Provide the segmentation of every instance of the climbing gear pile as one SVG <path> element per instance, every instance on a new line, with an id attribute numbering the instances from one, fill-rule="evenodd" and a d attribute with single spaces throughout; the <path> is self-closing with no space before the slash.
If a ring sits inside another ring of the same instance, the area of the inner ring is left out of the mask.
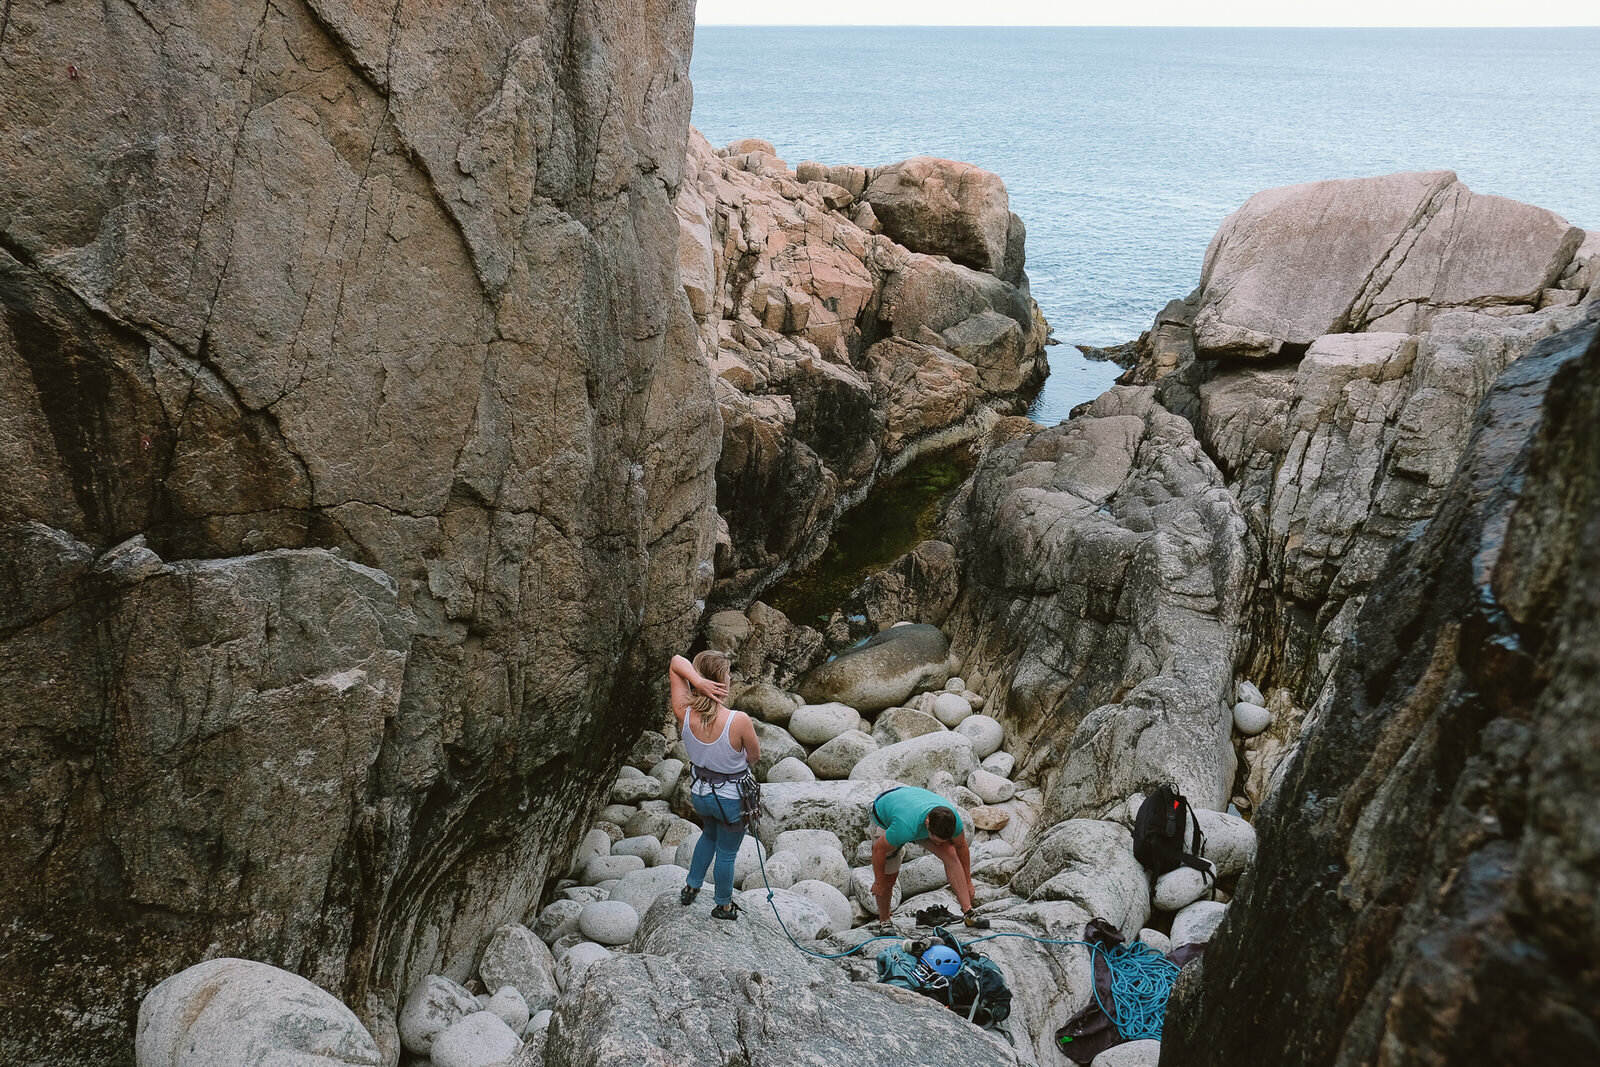
<path id="1" fill-rule="evenodd" d="M 1011 992 L 998 965 L 965 945 L 941 927 L 935 929 L 933 942 L 915 941 L 885 948 L 876 956 L 879 981 L 912 990 L 933 999 L 978 1025 L 988 1027 L 1004 1021 L 1010 1014 Z"/>
<path id="2" fill-rule="evenodd" d="M 1161 1039 L 1167 1001 L 1182 964 L 1198 955 L 1202 946 L 1185 946 L 1175 950 L 1171 959 L 1141 942 L 1127 942 L 1111 924 L 1097 918 L 1086 925 L 1084 944 L 1092 949 L 1094 989 L 1094 1001 L 1055 1032 L 1061 1052 L 1078 1063 L 1089 1064 L 1100 1052 L 1125 1040 Z"/>

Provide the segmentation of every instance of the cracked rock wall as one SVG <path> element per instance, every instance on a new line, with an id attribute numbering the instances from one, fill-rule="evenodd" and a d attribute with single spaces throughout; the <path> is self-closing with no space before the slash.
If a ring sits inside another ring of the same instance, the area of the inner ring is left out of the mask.
<path id="1" fill-rule="evenodd" d="M 720 421 L 678 274 L 676 195 L 687 133 L 692 7 L 688 2 L 368 3 L 358 0 L 70 5 L 14 0 L 0 28 L 0 810 L 6 830 L 0 882 L 0 1050 L 31 1064 L 125 1062 L 136 999 L 159 979 L 208 955 L 244 955 L 301 972 L 371 1016 L 424 969 L 464 976 L 489 929 L 522 916 L 649 711 L 649 680 L 666 649 L 688 641 L 709 583 Z"/>

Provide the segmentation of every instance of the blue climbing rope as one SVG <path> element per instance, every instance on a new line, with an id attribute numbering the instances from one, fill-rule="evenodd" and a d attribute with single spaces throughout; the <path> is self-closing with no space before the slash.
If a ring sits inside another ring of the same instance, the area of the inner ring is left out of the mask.
<path id="1" fill-rule="evenodd" d="M 1116 1012 L 1108 1010 L 1092 980 L 1093 969 L 1091 961 L 1091 990 L 1097 1004 L 1125 1040 L 1161 1039 L 1167 1002 L 1180 968 L 1158 951 L 1142 942 L 1127 942 L 1107 948 L 1100 944 L 1085 941 L 1048 939 L 1025 933 L 1001 931 L 965 942 L 970 945 L 1005 937 L 1019 938 L 1050 945 L 1085 947 L 1104 958 L 1111 975 L 1111 990 Z M 901 941 L 899 934 L 872 937 L 843 952 L 828 955 L 808 948 L 793 937 L 778 910 L 764 864 L 764 849 L 759 838 L 755 838 L 756 850 L 769 905 L 781 929 L 796 949 L 821 959 L 838 959 L 855 954 L 872 942 L 886 940 Z"/>
<path id="2" fill-rule="evenodd" d="M 764 849 L 759 838 L 754 838 L 759 863 L 763 879 L 767 892 L 767 900 L 780 927 L 794 946 L 803 952 L 821 959 L 837 959 L 853 955 L 872 942 L 885 940 L 900 941 L 901 937 L 897 934 L 876 936 L 865 940 L 848 950 L 840 953 L 826 954 L 807 948 L 799 943 L 789 931 L 780 914 L 774 899 L 774 890 L 770 885 L 764 863 Z"/>
<path id="3" fill-rule="evenodd" d="M 1019 932 L 997 932 L 969 941 L 968 945 L 1003 937 L 1021 938 L 1045 944 L 1087 947 L 1103 957 L 1111 973 L 1111 992 L 1116 1011 L 1110 1011 L 1100 997 L 1097 986 L 1091 987 L 1096 1003 L 1112 1022 L 1120 1035 L 1126 1040 L 1161 1039 L 1167 1002 L 1180 968 L 1158 951 L 1140 941 L 1127 942 L 1107 948 L 1100 944 L 1074 940 L 1053 940 Z"/>

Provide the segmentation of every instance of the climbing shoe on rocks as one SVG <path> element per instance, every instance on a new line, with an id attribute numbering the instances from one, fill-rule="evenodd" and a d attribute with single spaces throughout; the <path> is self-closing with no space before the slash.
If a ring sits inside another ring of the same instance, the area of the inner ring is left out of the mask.
<path id="1" fill-rule="evenodd" d="M 963 916 L 963 923 L 966 928 L 973 929 L 985 930 L 989 929 L 991 925 L 989 919 L 977 916 L 974 910 L 969 910 Z"/>
<path id="2" fill-rule="evenodd" d="M 694 902 L 700 890 L 698 887 L 692 887 L 685 885 L 680 892 L 680 904 L 687 906 Z"/>
<path id="3" fill-rule="evenodd" d="M 737 918 L 739 913 L 739 909 L 737 905 L 731 902 L 724 905 L 719 905 L 713 908 L 711 916 L 718 919 L 733 920 Z"/>
<path id="4" fill-rule="evenodd" d="M 884 920 L 870 924 L 867 928 L 869 933 L 874 936 L 897 936 L 898 932 L 896 928 L 890 920 Z"/>

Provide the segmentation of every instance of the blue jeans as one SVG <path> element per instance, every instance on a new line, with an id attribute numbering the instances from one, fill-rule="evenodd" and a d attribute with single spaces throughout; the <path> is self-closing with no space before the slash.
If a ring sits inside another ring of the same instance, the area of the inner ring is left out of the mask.
<path id="1" fill-rule="evenodd" d="M 727 822 L 725 817 L 740 818 L 740 802 L 736 799 L 722 798 L 708 794 L 691 794 L 691 805 L 704 821 L 703 831 L 695 849 L 686 881 L 690 887 L 698 889 L 704 884 L 707 868 L 711 866 L 714 883 L 714 902 L 719 905 L 731 903 L 735 860 L 745 832 L 742 821 Z"/>

